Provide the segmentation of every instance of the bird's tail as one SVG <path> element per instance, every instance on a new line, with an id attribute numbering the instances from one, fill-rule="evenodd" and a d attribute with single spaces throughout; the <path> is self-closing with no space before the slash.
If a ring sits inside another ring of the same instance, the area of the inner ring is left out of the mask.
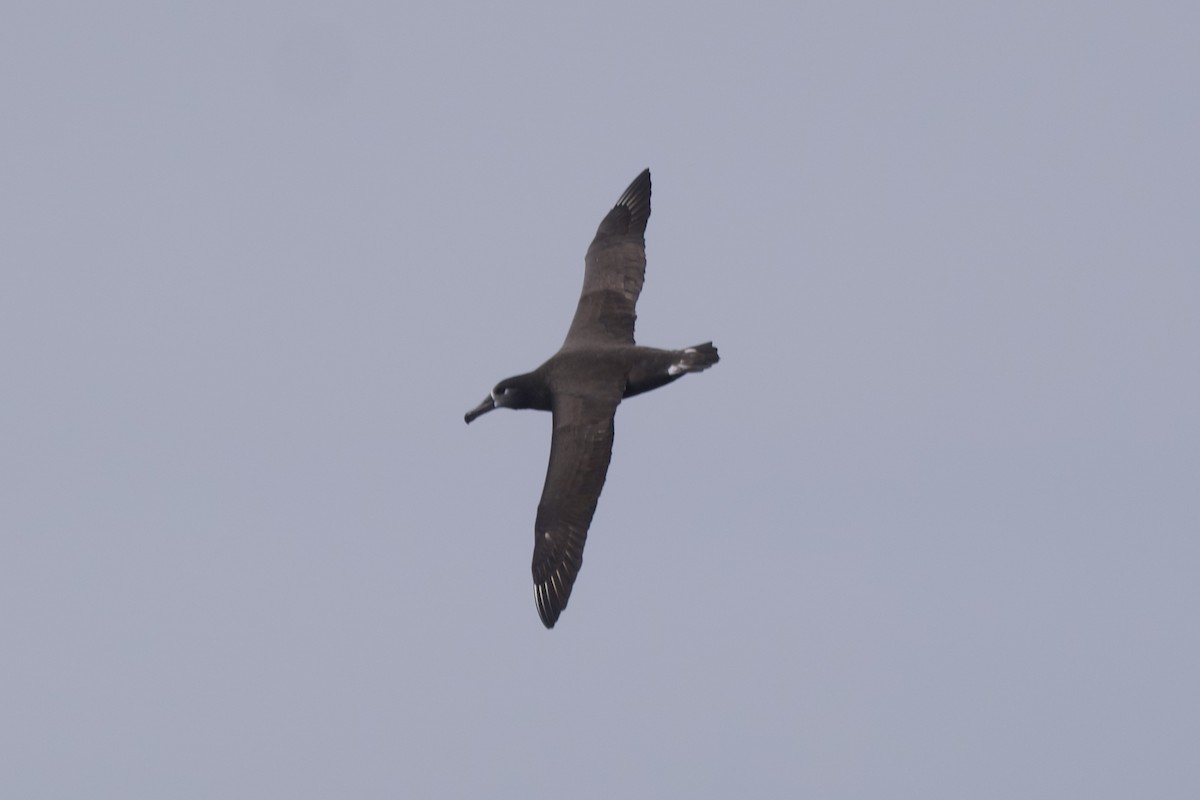
<path id="1" fill-rule="evenodd" d="M 702 371 L 715 364 L 720 360 L 717 348 L 710 342 L 701 344 L 678 351 L 678 359 L 669 367 L 669 374 L 675 375 L 681 373 Z"/>

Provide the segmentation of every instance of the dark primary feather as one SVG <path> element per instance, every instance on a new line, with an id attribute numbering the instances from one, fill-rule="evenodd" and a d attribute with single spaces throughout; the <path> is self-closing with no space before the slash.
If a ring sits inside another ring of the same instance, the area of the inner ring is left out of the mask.
<path id="1" fill-rule="evenodd" d="M 577 309 L 563 347 L 585 342 L 591 343 L 634 344 L 635 307 L 643 285 L 646 263 L 644 235 L 650 214 L 651 184 L 650 173 L 647 168 L 634 180 L 601 223 L 585 258 L 585 277 Z"/>
<path id="2" fill-rule="evenodd" d="M 546 479 L 535 523 L 535 543 L 532 566 L 536 605 L 545 627 L 552 628 L 566 605 L 581 564 L 586 536 L 605 480 L 613 443 L 615 410 L 620 400 L 620 390 L 604 392 L 556 395 L 553 410 L 554 429 Z"/>

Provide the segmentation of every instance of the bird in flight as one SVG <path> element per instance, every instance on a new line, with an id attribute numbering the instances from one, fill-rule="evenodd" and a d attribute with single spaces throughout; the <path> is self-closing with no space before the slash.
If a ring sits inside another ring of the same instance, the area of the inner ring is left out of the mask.
<path id="1" fill-rule="evenodd" d="M 709 342 L 673 351 L 635 345 L 635 307 L 643 285 L 646 263 L 644 234 L 650 214 L 651 180 L 648 168 L 633 181 L 602 221 L 586 254 L 583 287 L 572 323 L 560 350 L 534 371 L 502 380 L 479 405 L 464 415 L 467 423 L 496 408 L 532 409 L 552 412 L 553 430 L 549 462 L 534 527 L 535 538 L 532 567 L 536 606 L 544 626 L 552 628 L 566 606 L 581 565 L 586 536 L 605 480 L 613 445 L 615 411 L 621 400 L 665 385 L 689 373 L 703 371 L 719 361 L 718 350 Z"/>

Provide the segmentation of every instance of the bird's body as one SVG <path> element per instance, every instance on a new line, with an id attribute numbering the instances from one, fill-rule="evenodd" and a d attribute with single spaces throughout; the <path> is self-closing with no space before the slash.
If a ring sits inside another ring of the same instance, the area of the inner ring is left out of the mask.
<path id="1" fill-rule="evenodd" d="M 497 407 L 552 411 L 554 427 L 548 469 L 535 524 L 535 547 L 532 567 L 537 608 L 545 627 L 552 628 L 566 604 L 582 562 L 584 543 L 606 475 L 612 448 L 615 410 L 621 400 L 670 383 L 685 374 L 705 369 L 720 360 L 716 349 L 710 342 L 678 351 L 636 346 L 633 333 L 636 303 L 642 287 L 645 268 L 644 234 L 650 211 L 650 175 L 648 169 L 636 178 L 601 224 L 585 258 L 585 282 L 571 327 L 560 350 L 534 371 L 501 381 L 484 401 L 465 416 L 467 422 Z"/>

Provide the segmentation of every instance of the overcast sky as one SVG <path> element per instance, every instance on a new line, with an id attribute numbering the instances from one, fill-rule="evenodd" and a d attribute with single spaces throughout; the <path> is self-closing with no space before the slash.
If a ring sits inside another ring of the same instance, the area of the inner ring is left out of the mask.
<path id="1" fill-rule="evenodd" d="M 643 798 L 1194 798 L 1200 795 L 1200 96 L 1197 3 L 696 3 L 490 4 L 378 2 L 5 2 L 0 29 L 0 794 L 7 798 Z M 542 628 L 528 568 L 551 431 L 548 414 L 500 411 L 465 427 L 462 417 L 499 379 L 534 368 L 560 345 L 578 298 L 584 252 L 603 214 L 645 166 L 655 181 L 638 341 L 670 348 L 714 340 L 720 366 L 620 406 L 612 465 L 571 603 L 553 632 Z"/>

